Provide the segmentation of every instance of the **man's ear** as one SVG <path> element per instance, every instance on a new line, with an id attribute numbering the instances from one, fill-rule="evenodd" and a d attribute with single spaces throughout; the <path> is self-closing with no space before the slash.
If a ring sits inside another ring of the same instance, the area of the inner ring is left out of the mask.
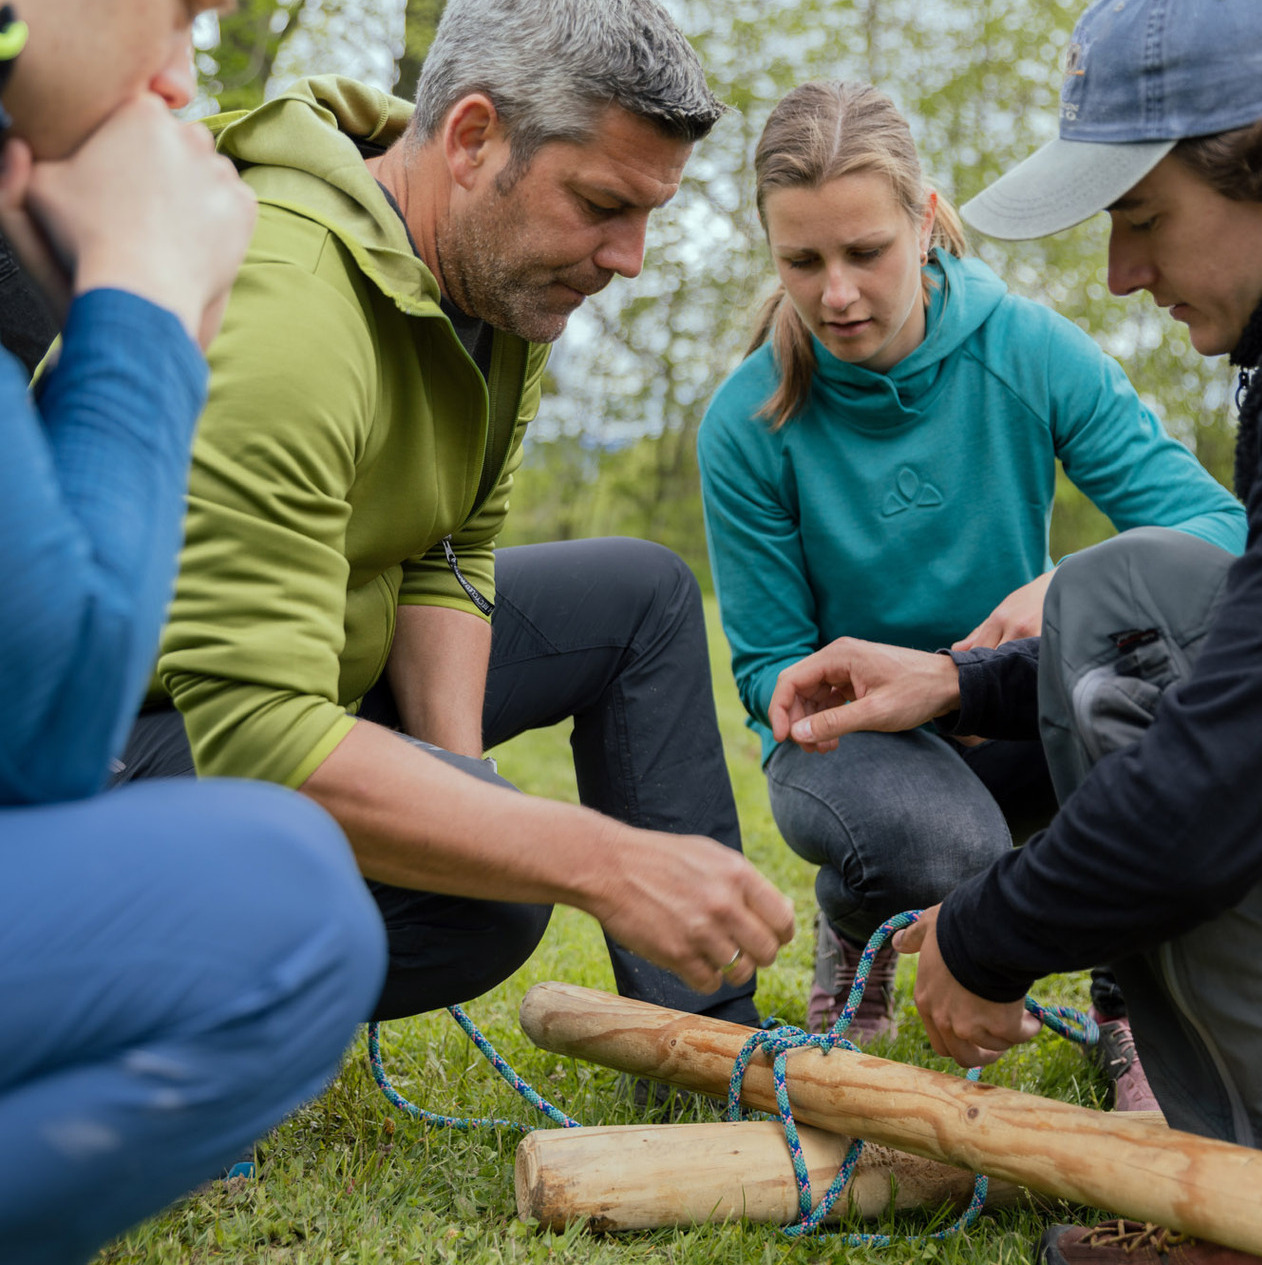
<path id="1" fill-rule="evenodd" d="M 489 172 L 496 175 L 507 159 L 508 140 L 494 103 L 485 94 L 475 93 L 460 99 L 449 111 L 442 129 L 444 155 L 454 183 L 465 189 L 470 189 Z"/>

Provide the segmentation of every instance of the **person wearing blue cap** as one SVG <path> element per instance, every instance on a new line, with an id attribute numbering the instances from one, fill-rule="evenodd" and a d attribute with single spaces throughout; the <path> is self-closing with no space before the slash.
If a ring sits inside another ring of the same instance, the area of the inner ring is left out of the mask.
<path id="1" fill-rule="evenodd" d="M 1145 290 L 1181 324 L 1203 356 L 1227 354 L 1240 371 L 1236 483 L 1251 525 L 1246 553 L 1234 561 L 1177 532 L 1132 531 L 1063 562 L 1048 591 L 1042 637 L 938 655 L 842 640 L 782 672 L 769 710 L 776 737 L 824 746 L 855 730 L 904 730 L 934 718 L 949 732 L 1041 736 L 1062 808 L 1047 830 L 958 888 L 897 939 L 900 950 L 920 953 L 915 999 L 935 1049 L 967 1064 L 988 1063 L 1038 1030 L 1020 999 L 1040 975 L 1111 961 L 1128 1000 L 1135 1039 L 1159 1103 L 1173 1127 L 1262 1148 L 1262 807 L 1255 790 L 1262 759 L 1262 473 L 1259 469 L 1262 337 L 1262 29 L 1255 0 L 1102 0 L 1087 11 L 1072 34 L 1058 137 L 962 208 L 963 217 L 982 232 L 1016 240 L 1060 231 L 1102 210 L 1111 216 L 1108 283 L 1118 295 Z M 1091 1229 L 1054 1225 L 1044 1236 L 1039 1256 L 1052 1265 L 1089 1261 L 1205 1265 L 1257 1259 L 1217 1244 L 1181 1241 L 1161 1228 L 1116 1221 Z"/>
<path id="2" fill-rule="evenodd" d="M 797 86 L 772 109 L 755 152 L 757 205 L 780 284 L 758 317 L 748 356 L 715 393 L 699 430 L 697 450 L 712 570 L 738 688 L 762 747 L 775 824 L 791 849 L 818 868 L 815 968 L 806 1023 L 816 1033 L 832 1027 L 848 996 L 865 942 L 883 921 L 903 910 L 928 906 L 1048 822 L 1056 807 L 1045 758 L 1038 740 L 971 742 L 928 732 L 850 735 L 827 754 L 772 740 L 766 711 L 780 670 L 843 634 L 923 649 L 992 646 L 1037 634 L 1052 564 L 1048 550 L 1056 461 L 1120 530 L 1153 525 L 1174 528 L 1237 554 L 1245 544 L 1244 511 L 1143 404 L 1120 367 L 1071 321 L 1011 293 L 983 262 L 972 258 L 953 207 L 925 182 L 909 124 L 886 94 L 860 81 L 820 81 Z M 1091 993 L 1102 1036 L 1092 1055 L 1110 1077 L 1114 1109 L 1155 1110 L 1115 980 L 1098 970 Z M 848 1034 L 864 1042 L 893 1031 L 896 954 L 888 944 L 877 956 Z"/>

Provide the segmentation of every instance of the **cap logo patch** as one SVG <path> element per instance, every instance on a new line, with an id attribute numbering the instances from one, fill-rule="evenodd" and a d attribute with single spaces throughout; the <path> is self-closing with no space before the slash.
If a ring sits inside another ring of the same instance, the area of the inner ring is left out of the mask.
<path id="1" fill-rule="evenodd" d="M 1077 102 L 1067 99 L 1073 80 L 1085 76 L 1084 58 L 1084 45 L 1080 43 L 1071 43 L 1067 51 L 1064 79 L 1061 96 L 1060 113 L 1062 118 L 1071 122 L 1077 119 L 1079 107 Z"/>

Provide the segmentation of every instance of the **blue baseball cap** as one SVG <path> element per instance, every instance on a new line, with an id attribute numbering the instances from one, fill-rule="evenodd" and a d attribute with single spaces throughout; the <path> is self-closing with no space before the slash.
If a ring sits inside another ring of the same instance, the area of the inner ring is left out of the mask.
<path id="1" fill-rule="evenodd" d="M 1215 134 L 1262 120 L 1262 4 L 1257 0 L 1095 0 L 1076 26 L 1071 40 L 1061 95 L 1059 136 L 960 208 L 965 221 L 986 235 L 1013 240 L 1039 237 L 1069 228 L 1111 205 L 1150 172 L 1181 138 Z"/>

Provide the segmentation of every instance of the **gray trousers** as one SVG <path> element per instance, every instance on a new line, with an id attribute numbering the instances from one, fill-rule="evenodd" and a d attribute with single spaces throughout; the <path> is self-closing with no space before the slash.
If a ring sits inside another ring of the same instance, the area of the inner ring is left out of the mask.
<path id="1" fill-rule="evenodd" d="M 1053 781 L 1062 803 L 1076 789 L 1098 758 L 1140 740 L 1164 691 L 1184 679 L 1195 662 L 1220 601 L 1231 555 L 1177 530 L 1138 528 L 1063 561 L 1047 595 L 1040 658 L 1039 695 L 1041 731 Z M 1124 993 L 1144 1068 L 1170 1125 L 1254 1147 L 1262 1146 L 1262 887 L 1247 892 L 1237 906 L 1152 950 L 1111 964 Z M 1156 632 L 1121 657 L 1113 634 L 1127 628 Z M 1257 787 L 1240 787 L 1240 794 L 1255 794 Z"/>

